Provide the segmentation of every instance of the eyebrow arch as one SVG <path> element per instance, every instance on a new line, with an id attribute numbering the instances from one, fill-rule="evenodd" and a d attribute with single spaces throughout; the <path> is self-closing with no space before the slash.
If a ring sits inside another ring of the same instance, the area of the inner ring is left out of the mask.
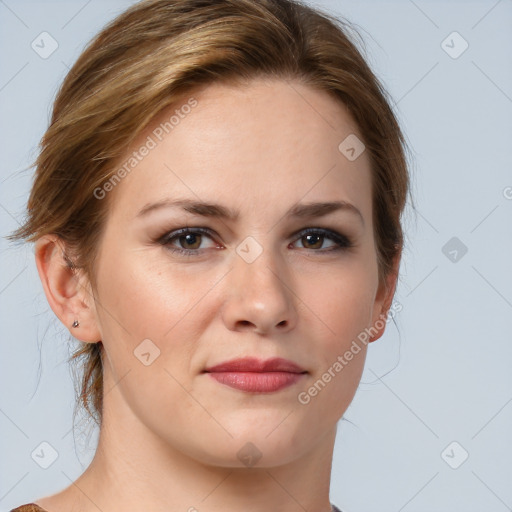
<path id="1" fill-rule="evenodd" d="M 135 217 L 143 217 L 155 210 L 163 208 L 179 207 L 188 212 L 197 215 L 206 217 L 219 218 L 234 221 L 238 219 L 240 212 L 215 203 L 202 202 L 191 199 L 167 199 L 153 203 L 150 203 L 144 206 Z M 329 202 L 315 202 L 299 204 L 294 205 L 285 213 L 285 217 L 292 218 L 315 218 L 325 216 L 337 211 L 346 211 L 356 214 L 360 219 L 363 225 L 365 224 L 364 219 L 359 209 L 349 202 L 343 201 L 331 201 Z"/>

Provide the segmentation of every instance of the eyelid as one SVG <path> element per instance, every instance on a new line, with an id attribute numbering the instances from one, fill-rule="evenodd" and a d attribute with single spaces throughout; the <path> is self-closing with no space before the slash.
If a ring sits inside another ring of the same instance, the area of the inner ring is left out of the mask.
<path id="1" fill-rule="evenodd" d="M 352 237 L 329 228 L 317 226 L 310 226 L 294 232 L 290 237 L 292 243 L 309 234 L 316 234 L 334 242 L 335 246 L 327 249 L 310 249 L 311 252 L 323 254 L 336 251 L 345 251 L 354 247 L 355 243 Z M 217 235 L 214 230 L 206 227 L 201 227 L 188 226 L 167 231 L 161 236 L 157 237 L 155 241 L 168 248 L 171 252 L 180 253 L 187 256 L 193 256 L 202 254 L 207 249 L 185 249 L 170 246 L 171 241 L 187 234 L 194 233 L 205 235 L 213 241 L 217 243 Z"/>
<path id="2" fill-rule="evenodd" d="M 155 241 L 161 243 L 165 245 L 168 241 L 174 238 L 178 238 L 179 236 L 183 236 L 190 233 L 198 233 L 202 235 L 206 235 L 212 239 L 216 238 L 216 233 L 212 230 L 208 228 L 202 227 L 198 227 L 186 226 L 186 227 L 174 229 L 169 231 L 165 231 L 162 236 L 157 237 Z"/>
<path id="3" fill-rule="evenodd" d="M 300 230 L 292 235 L 294 241 L 308 234 L 319 234 L 324 237 L 340 243 L 340 248 L 348 248 L 353 246 L 354 242 L 351 236 L 339 232 L 329 228 L 315 227 L 309 227 Z"/>

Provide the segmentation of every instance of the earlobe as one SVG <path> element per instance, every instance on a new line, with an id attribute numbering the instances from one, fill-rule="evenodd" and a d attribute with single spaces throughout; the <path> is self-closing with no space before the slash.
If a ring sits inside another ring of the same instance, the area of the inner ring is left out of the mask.
<path id="1" fill-rule="evenodd" d="M 94 298 L 90 289 L 88 280 L 69 264 L 69 260 L 65 251 L 65 245 L 57 235 L 44 235 L 35 242 L 35 256 L 37 268 L 49 305 L 60 320 L 70 331 L 75 338 L 85 342 L 94 342 L 101 341 L 101 337 L 97 323 Z"/>

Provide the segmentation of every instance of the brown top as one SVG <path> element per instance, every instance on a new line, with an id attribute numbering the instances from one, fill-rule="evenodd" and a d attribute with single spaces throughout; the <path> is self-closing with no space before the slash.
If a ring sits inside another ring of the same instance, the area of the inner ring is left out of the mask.
<path id="1" fill-rule="evenodd" d="M 27 504 L 23 505 L 11 510 L 10 512 L 47 512 L 47 511 L 36 504 L 34 503 L 29 503 L 31 504 Z M 331 504 L 333 512 L 342 512 L 336 506 Z"/>
<path id="2" fill-rule="evenodd" d="M 35 503 L 32 503 L 23 505 L 11 510 L 10 512 L 47 512 L 47 511 L 36 504 Z"/>

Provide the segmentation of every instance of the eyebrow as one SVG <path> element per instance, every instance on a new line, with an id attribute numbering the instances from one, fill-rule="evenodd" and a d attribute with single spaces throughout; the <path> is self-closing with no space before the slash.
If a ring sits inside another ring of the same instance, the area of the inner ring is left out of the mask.
<path id="1" fill-rule="evenodd" d="M 205 217 L 225 219 L 231 221 L 236 221 L 239 217 L 240 212 L 215 203 L 202 202 L 191 199 L 166 199 L 156 202 L 147 204 L 140 210 L 136 216 L 137 218 L 146 216 L 151 212 L 163 208 L 175 208 L 180 207 L 185 211 L 197 215 Z M 285 213 L 285 217 L 292 218 L 315 218 L 325 216 L 337 211 L 344 211 L 356 214 L 364 225 L 364 219 L 359 209 L 351 203 L 344 201 L 331 201 L 329 202 L 315 202 L 299 204 L 294 205 Z"/>

